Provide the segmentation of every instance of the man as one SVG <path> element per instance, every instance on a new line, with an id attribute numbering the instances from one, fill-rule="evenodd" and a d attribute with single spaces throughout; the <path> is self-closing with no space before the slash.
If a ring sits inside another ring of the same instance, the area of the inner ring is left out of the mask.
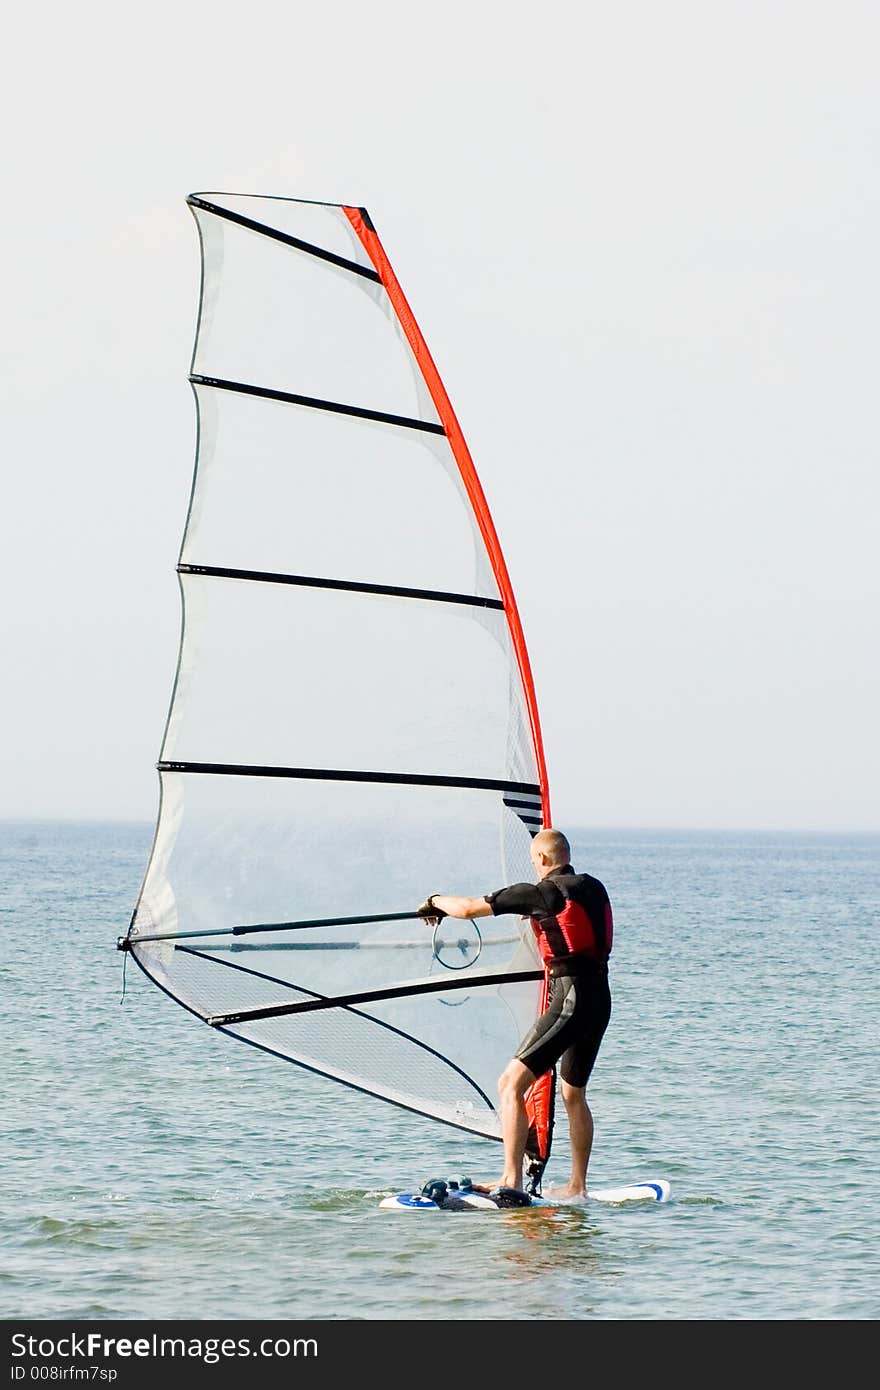
<path id="1" fill-rule="evenodd" d="M 523 1097 L 535 1080 L 559 1061 L 563 1101 L 568 1115 L 571 1145 L 571 1178 L 569 1184 L 552 1195 L 573 1198 L 586 1197 L 587 1171 L 594 1133 L 593 1117 L 584 1092 L 612 1011 L 607 966 L 613 935 L 611 906 L 603 884 L 589 875 L 574 873 L 569 842 L 560 831 L 547 828 L 533 838 L 529 854 L 539 881 L 535 884 L 519 883 L 478 898 L 433 894 L 417 911 L 431 924 L 447 916 L 466 919 L 511 913 L 529 917 L 546 970 L 550 995 L 548 1007 L 526 1035 L 498 1082 L 504 1151 L 504 1172 L 499 1185 L 520 1190 L 529 1123 Z"/>

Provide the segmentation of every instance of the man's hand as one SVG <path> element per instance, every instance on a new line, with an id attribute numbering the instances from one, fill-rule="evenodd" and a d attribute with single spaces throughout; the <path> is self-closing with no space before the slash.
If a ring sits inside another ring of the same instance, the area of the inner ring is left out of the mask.
<path id="1" fill-rule="evenodd" d="M 417 915 L 425 920 L 428 925 L 436 926 L 447 914 L 434 905 L 433 896 L 429 896 L 417 909 Z"/>

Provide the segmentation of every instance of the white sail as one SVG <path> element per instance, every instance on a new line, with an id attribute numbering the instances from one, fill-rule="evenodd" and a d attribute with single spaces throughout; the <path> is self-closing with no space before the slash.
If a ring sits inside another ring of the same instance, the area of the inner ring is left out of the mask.
<path id="1" fill-rule="evenodd" d="M 179 562 L 183 617 L 179 664 L 160 758 L 161 800 L 154 846 L 125 946 L 155 982 L 200 1018 L 276 1056 L 473 1132 L 498 1137 L 494 1081 L 540 1004 L 540 973 L 529 933 L 509 918 L 442 925 L 437 939 L 413 911 L 428 891 L 483 892 L 530 876 L 528 840 L 548 813 L 537 713 L 520 624 L 492 522 L 454 415 L 369 218 L 363 210 L 282 199 L 204 193 L 190 198 L 202 244 L 202 294 L 191 376 L 198 412 L 198 442 L 191 501 Z"/>

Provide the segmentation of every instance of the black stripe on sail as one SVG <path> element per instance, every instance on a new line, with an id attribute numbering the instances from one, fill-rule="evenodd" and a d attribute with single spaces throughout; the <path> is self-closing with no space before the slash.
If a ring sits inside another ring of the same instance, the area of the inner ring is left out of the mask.
<path id="1" fill-rule="evenodd" d="M 494 985 L 539 980 L 543 978 L 543 970 L 505 972 L 464 978 L 423 981 L 409 985 L 399 985 L 341 996 L 310 999 L 296 1003 L 263 1006 L 234 1012 L 207 1016 L 205 1021 L 214 1027 L 333 1008 L 348 1008 L 353 1005 L 435 993 L 445 993 L 453 990 L 482 988 Z"/>
<path id="2" fill-rule="evenodd" d="M 191 374 L 189 380 L 194 385 L 200 385 L 282 402 L 375 421 L 445 436 L 443 425 L 408 417 L 282 391 L 275 389 L 195 374 Z"/>
<path id="3" fill-rule="evenodd" d="M 466 1072 L 449 1058 L 426 1043 L 388 1022 L 341 1003 L 340 999 L 331 999 L 292 983 L 257 970 L 231 961 L 224 961 L 191 948 L 179 947 L 175 949 L 224 968 L 228 968 L 313 997 L 304 1006 L 327 1007 L 347 1007 L 349 1012 L 389 1031 L 413 1044 L 442 1061 L 467 1082 L 492 1111 L 494 1107 L 488 1096 Z M 204 1020 L 215 1027 L 222 1027 L 224 1020 L 208 1017 Z M 537 972 L 538 978 L 543 972 Z"/>
<path id="4" fill-rule="evenodd" d="M 234 223 L 305 252 L 370 280 L 381 283 L 381 278 L 375 270 L 360 264 L 275 228 L 214 204 L 192 194 L 187 200 L 188 204 L 209 212 L 223 219 Z"/>
<path id="5" fill-rule="evenodd" d="M 503 796 L 503 802 L 520 820 L 526 827 L 532 837 L 543 828 L 543 814 L 540 793 L 533 799 L 528 799 L 512 796 Z"/>
<path id="6" fill-rule="evenodd" d="M 291 778 L 378 783 L 397 785 L 415 785 L 485 790 L 535 792 L 539 790 L 534 784 L 483 778 L 333 769 L 299 768 L 162 760 L 155 765 L 160 772 L 170 772 Z"/>
<path id="7" fill-rule="evenodd" d="M 354 581 L 348 581 L 205 565 L 177 564 L 177 571 L 181 573 L 328 589 L 459 604 L 503 610 L 503 601 L 481 596 Z"/>

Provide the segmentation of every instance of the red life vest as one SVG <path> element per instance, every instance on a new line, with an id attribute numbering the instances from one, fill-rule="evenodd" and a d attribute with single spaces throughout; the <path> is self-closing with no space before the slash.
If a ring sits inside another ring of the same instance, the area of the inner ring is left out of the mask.
<path id="1" fill-rule="evenodd" d="M 600 962 L 607 961 L 612 946 L 613 924 L 611 907 L 607 899 L 602 903 L 592 902 L 593 913 L 602 911 L 602 918 L 595 929 L 593 919 L 584 904 L 577 900 L 578 884 L 565 885 L 558 877 L 545 880 L 557 889 L 565 900 L 564 905 L 555 915 L 540 919 L 534 917 L 530 919 L 541 957 L 545 963 L 576 955 L 589 957 Z M 588 895 L 595 899 L 595 891 Z"/>

